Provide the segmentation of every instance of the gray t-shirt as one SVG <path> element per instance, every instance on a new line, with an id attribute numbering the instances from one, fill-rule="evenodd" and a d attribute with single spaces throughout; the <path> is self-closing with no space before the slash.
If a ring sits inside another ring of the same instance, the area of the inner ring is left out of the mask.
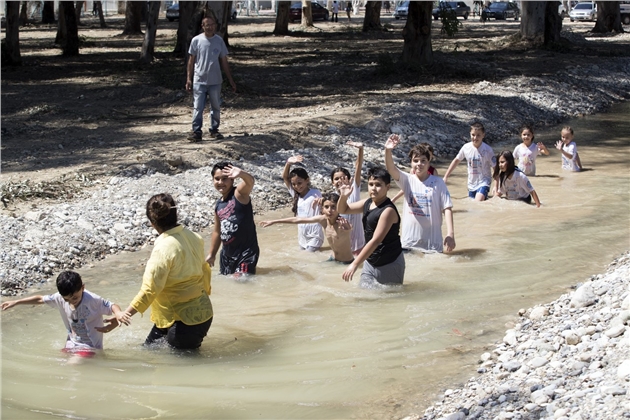
<path id="1" fill-rule="evenodd" d="M 222 38 L 216 34 L 209 39 L 203 32 L 193 38 L 190 45 L 188 53 L 193 56 L 195 56 L 194 73 L 193 83 L 209 85 L 222 84 L 222 76 L 219 58 L 227 56 L 228 52 L 227 48 Z"/>

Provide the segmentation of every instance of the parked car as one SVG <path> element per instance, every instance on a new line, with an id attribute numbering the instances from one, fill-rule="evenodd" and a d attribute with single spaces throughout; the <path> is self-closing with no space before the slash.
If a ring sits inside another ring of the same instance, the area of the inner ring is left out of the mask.
<path id="1" fill-rule="evenodd" d="M 467 20 L 471 10 L 469 6 L 467 6 L 464 2 L 460 1 L 452 1 L 450 2 L 439 2 L 439 7 L 433 9 L 432 14 L 435 20 L 439 20 L 441 7 L 449 7 L 456 12 L 457 17 L 462 17 Z"/>
<path id="2" fill-rule="evenodd" d="M 404 1 L 398 5 L 395 10 L 393 15 L 396 20 L 403 18 L 406 19 L 408 14 L 409 1 Z"/>
<path id="3" fill-rule="evenodd" d="M 311 2 L 311 8 L 312 16 L 313 20 L 329 20 L 329 11 L 323 6 L 315 2 Z M 289 19 L 290 22 L 301 21 L 302 15 L 302 2 L 292 4 L 290 8 Z"/>
<path id="4" fill-rule="evenodd" d="M 166 18 L 171 22 L 172 22 L 179 19 L 179 3 L 175 3 L 171 5 L 166 9 Z"/>
<path id="5" fill-rule="evenodd" d="M 597 7 L 595 2 L 579 2 L 569 13 L 570 22 L 574 22 L 576 20 L 582 20 L 597 21 Z"/>
<path id="6" fill-rule="evenodd" d="M 559 5 L 558 8 L 558 14 L 562 20 L 568 16 L 568 13 L 562 1 Z"/>
<path id="7" fill-rule="evenodd" d="M 493 18 L 497 20 L 505 20 L 509 18 L 514 18 L 514 20 L 518 20 L 520 16 L 520 11 L 518 7 L 515 3 L 509 2 L 494 2 L 496 3 L 491 3 L 489 7 L 485 8 L 482 12 L 482 20 L 485 20 Z"/>

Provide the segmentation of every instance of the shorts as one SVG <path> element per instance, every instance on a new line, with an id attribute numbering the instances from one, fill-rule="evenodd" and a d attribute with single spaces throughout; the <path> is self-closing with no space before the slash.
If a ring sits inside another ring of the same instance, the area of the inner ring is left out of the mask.
<path id="1" fill-rule="evenodd" d="M 381 284 L 403 284 L 405 269 L 405 261 L 403 253 L 401 252 L 397 259 L 390 263 L 385 265 L 376 267 L 370 264 L 368 261 L 364 261 L 360 281 L 361 285 L 369 285 L 375 281 Z"/>
<path id="2" fill-rule="evenodd" d="M 488 186 L 483 186 L 477 190 L 471 191 L 469 191 L 468 196 L 471 198 L 475 199 L 477 193 L 483 194 L 485 199 L 488 196 L 490 187 Z"/>
<path id="3" fill-rule="evenodd" d="M 526 197 L 522 197 L 517 200 L 523 201 L 529 204 L 531 204 L 532 200 L 531 195 L 527 195 Z"/>
<path id="4" fill-rule="evenodd" d="M 251 274 L 256 274 L 256 269 L 259 256 L 259 247 L 249 248 L 243 251 L 235 252 L 235 255 L 229 257 L 227 252 L 225 252 L 225 248 L 222 248 L 220 255 L 220 274 L 224 275 L 228 275 L 236 273 Z"/>
<path id="5" fill-rule="evenodd" d="M 199 348 L 211 325 L 213 318 L 202 323 L 193 325 L 188 325 L 176 320 L 174 324 L 167 328 L 158 328 L 155 324 L 146 339 L 144 345 L 146 346 L 158 343 L 165 340 L 172 347 L 179 349 L 195 349 Z"/>

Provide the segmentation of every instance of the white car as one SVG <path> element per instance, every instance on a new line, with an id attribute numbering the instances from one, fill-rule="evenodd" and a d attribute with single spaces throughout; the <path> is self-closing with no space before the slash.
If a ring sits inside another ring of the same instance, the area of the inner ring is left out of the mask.
<path id="1" fill-rule="evenodd" d="M 597 7 L 595 2 L 579 2 L 569 13 L 570 22 L 574 22 L 576 20 L 580 20 L 597 21 Z"/>

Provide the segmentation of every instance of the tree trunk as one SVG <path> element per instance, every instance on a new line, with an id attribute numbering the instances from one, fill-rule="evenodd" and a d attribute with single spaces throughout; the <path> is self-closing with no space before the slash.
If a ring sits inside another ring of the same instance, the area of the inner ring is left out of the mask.
<path id="1" fill-rule="evenodd" d="M 303 0 L 302 3 L 302 8 L 301 25 L 305 27 L 313 27 L 312 8 L 311 1 L 309 0 Z"/>
<path id="2" fill-rule="evenodd" d="M 158 19 L 161 2 L 159 1 L 150 1 L 147 23 L 144 41 L 141 49 L 140 62 L 145 63 L 149 63 L 153 61 L 154 57 L 154 48 L 158 23 Z"/>
<path id="3" fill-rule="evenodd" d="M 200 28 L 191 28 L 194 23 L 193 18 L 199 2 L 193 1 L 182 1 L 180 4 L 180 15 L 177 36 L 177 40 L 174 52 L 176 56 L 181 56 L 186 57 L 189 43 L 189 32 L 199 29 Z"/>
<path id="4" fill-rule="evenodd" d="M 104 17 L 102 5 L 102 1 L 95 1 L 94 3 L 94 7 L 96 8 L 99 19 L 101 29 L 102 28 L 106 28 L 107 26 Z"/>
<path id="5" fill-rule="evenodd" d="M 42 23 L 45 24 L 50 24 L 55 22 L 55 20 L 54 1 L 45 1 L 44 4 L 42 14 Z"/>
<path id="6" fill-rule="evenodd" d="M 381 30 L 382 26 L 380 20 L 380 16 L 382 1 L 368 1 L 366 4 L 364 21 L 363 26 L 363 31 L 366 32 L 372 30 Z"/>
<path id="7" fill-rule="evenodd" d="M 607 33 L 611 32 L 622 33 L 624 32 L 621 21 L 619 1 L 597 1 L 597 19 L 596 24 L 592 31 L 596 33 Z"/>
<path id="8" fill-rule="evenodd" d="M 275 27 L 273 33 L 275 35 L 287 35 L 289 32 L 288 27 L 289 21 L 289 17 L 291 1 L 279 1 L 278 4 L 277 17 L 276 15 Z"/>
<path id="9" fill-rule="evenodd" d="M 130 36 L 136 36 L 143 35 L 141 28 L 141 22 L 142 10 L 145 4 L 143 1 L 127 1 L 125 12 L 125 20 L 124 29 L 121 35 Z"/>
<path id="10" fill-rule="evenodd" d="M 201 26 L 201 20 L 205 17 L 211 16 L 215 18 L 217 25 L 216 33 L 223 38 L 226 46 L 229 46 L 228 26 L 230 6 L 231 1 L 207 1 L 201 11 L 200 9 L 199 29 Z"/>
<path id="11" fill-rule="evenodd" d="M 19 21 L 20 25 L 22 25 L 26 24 L 28 19 L 27 14 L 27 9 L 28 3 L 27 1 L 23 1 L 22 3 L 21 1 L 21 8 L 19 14 Z M 20 4 L 20 2 L 17 3 Z"/>
<path id="12" fill-rule="evenodd" d="M 409 4 L 407 22 L 403 30 L 403 37 L 404 41 L 402 59 L 403 62 L 410 65 L 419 65 L 424 66 L 431 65 L 433 62 L 431 39 L 431 30 L 433 1 L 410 1 Z"/>
<path id="13" fill-rule="evenodd" d="M 59 2 L 58 9 L 58 28 L 56 36 L 54 43 L 59 45 L 63 45 L 67 36 L 67 29 L 66 25 L 65 20 L 64 6 L 65 2 Z"/>
<path id="14" fill-rule="evenodd" d="M 76 1 L 75 4 L 75 11 L 77 27 L 81 25 L 81 17 L 82 9 L 84 6 L 85 2 L 83 1 Z"/>
<path id="15" fill-rule="evenodd" d="M 3 46 L 6 51 L 3 51 L 2 58 L 2 65 L 20 66 L 22 63 L 19 45 L 19 29 L 20 7 L 20 2 L 9 1 L 5 3 L 6 5 L 6 42 Z"/>
<path id="16" fill-rule="evenodd" d="M 545 19 L 546 1 L 523 1 L 521 4 L 521 13 L 520 34 L 522 39 L 537 44 L 543 44 L 545 39 Z"/>
<path id="17" fill-rule="evenodd" d="M 562 27 L 562 19 L 558 12 L 558 1 L 547 1 L 546 4 L 545 18 L 544 37 L 544 44 L 547 45 L 560 42 L 560 34 Z"/>
<path id="18" fill-rule="evenodd" d="M 63 1 L 58 4 L 63 4 L 63 10 L 65 25 L 65 37 L 61 43 L 63 54 L 63 56 L 75 56 L 79 55 L 79 45 L 78 28 L 76 20 L 76 15 L 73 1 Z"/>

